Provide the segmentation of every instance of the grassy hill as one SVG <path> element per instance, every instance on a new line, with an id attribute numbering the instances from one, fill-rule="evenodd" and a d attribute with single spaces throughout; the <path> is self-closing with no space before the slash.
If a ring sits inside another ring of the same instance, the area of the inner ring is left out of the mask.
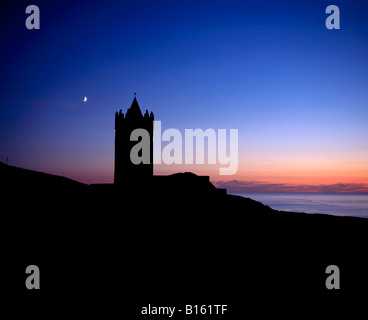
<path id="1" fill-rule="evenodd" d="M 179 175 L 166 181 L 171 185 L 163 189 L 145 185 L 132 191 L 111 186 L 108 192 L 64 178 L 0 164 L 2 196 L 1 224 L 3 228 L 3 251 L 8 297 L 23 308 L 17 309 L 20 313 L 38 306 L 45 316 L 56 309 L 63 315 L 99 315 L 107 318 L 117 312 L 128 319 L 145 318 L 139 314 L 140 308 L 147 303 L 164 305 L 207 304 L 228 304 L 230 310 L 226 319 L 236 319 L 252 311 L 261 316 L 272 310 L 273 316 L 295 316 L 294 309 L 327 311 L 332 306 L 336 312 L 348 297 L 360 296 L 366 292 L 368 284 L 368 257 L 366 247 L 368 219 L 276 211 L 254 200 L 215 192 L 202 192 L 197 188 L 195 192 L 168 192 L 184 185 L 183 191 L 198 180 L 195 175 Z M 42 275 L 41 295 L 24 289 L 24 270 L 29 263 L 39 265 Z M 337 265 L 341 272 L 341 290 L 326 290 L 327 265 Z M 209 185 L 202 190 L 214 190 Z"/>

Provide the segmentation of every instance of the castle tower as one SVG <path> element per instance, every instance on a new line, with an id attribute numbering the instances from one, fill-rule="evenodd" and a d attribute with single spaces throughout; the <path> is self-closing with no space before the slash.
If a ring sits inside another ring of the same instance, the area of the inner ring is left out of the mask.
<path id="1" fill-rule="evenodd" d="M 127 111 L 125 115 L 120 111 L 115 113 L 115 161 L 114 184 L 120 184 L 138 182 L 148 179 L 153 176 L 153 126 L 154 116 L 152 112 L 148 115 L 148 109 L 143 116 L 135 96 L 131 106 Z M 147 130 L 150 135 L 150 164 L 144 164 L 142 163 L 137 165 L 133 163 L 130 158 L 130 152 L 133 146 L 140 141 L 130 141 L 130 136 L 133 130 L 140 128 Z"/>

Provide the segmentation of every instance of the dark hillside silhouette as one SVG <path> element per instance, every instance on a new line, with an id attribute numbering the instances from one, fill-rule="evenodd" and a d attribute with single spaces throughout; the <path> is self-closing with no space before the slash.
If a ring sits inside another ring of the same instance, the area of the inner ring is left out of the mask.
<path id="1" fill-rule="evenodd" d="M 164 190 L 152 188 L 122 192 L 111 184 L 105 188 L 84 185 L 66 178 L 35 172 L 0 164 L 2 190 L 2 224 L 6 229 L 3 234 L 7 240 L 5 247 L 8 297 L 14 297 L 22 291 L 25 299 L 17 301 L 16 314 L 39 306 L 39 316 L 45 316 L 55 309 L 62 315 L 72 314 L 109 316 L 121 312 L 129 319 L 145 318 L 139 315 L 139 308 L 148 303 L 173 305 L 222 303 L 229 305 L 230 310 L 226 319 L 235 319 L 245 311 L 263 314 L 271 310 L 273 315 L 293 316 L 296 308 L 309 308 L 304 312 L 328 312 L 332 302 L 335 312 L 346 295 L 359 295 L 366 290 L 368 261 L 365 238 L 368 230 L 368 220 L 359 218 L 279 212 L 253 200 L 218 192 L 209 181 L 190 173 L 173 175 L 163 180 L 171 185 Z M 35 294 L 24 289 L 23 275 L 25 266 L 33 263 L 39 266 L 42 272 L 41 299 L 35 299 Z M 331 292 L 325 288 L 325 269 L 330 263 L 340 266 L 342 290 Z M 196 185 L 195 189 L 187 189 L 192 185 Z"/>
<path id="2" fill-rule="evenodd" d="M 0 162 L 0 176 L 1 178 L 0 183 L 2 190 L 11 190 L 12 192 L 27 191 L 31 191 L 36 188 L 37 189 L 44 192 L 46 191 L 50 192 L 55 191 L 66 191 L 66 192 L 86 190 L 86 185 L 68 178 L 30 170 L 14 167 Z"/>

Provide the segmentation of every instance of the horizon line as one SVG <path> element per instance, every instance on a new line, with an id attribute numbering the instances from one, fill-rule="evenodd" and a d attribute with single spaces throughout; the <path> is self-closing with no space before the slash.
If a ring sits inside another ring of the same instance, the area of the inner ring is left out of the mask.
<path id="1" fill-rule="evenodd" d="M 299 193 L 322 194 L 368 194 L 368 183 L 351 183 L 341 182 L 329 184 L 320 184 L 318 185 L 282 183 L 276 183 L 264 181 L 255 181 L 239 180 L 235 179 L 226 181 L 222 180 L 212 180 L 210 176 L 209 176 L 211 183 L 217 188 L 223 188 L 227 189 L 228 193 Z M 4 165 L 43 173 L 66 178 L 89 186 L 93 184 L 98 184 L 102 183 L 104 184 L 113 183 L 113 179 L 111 182 L 102 182 L 86 183 L 72 177 L 69 177 L 65 175 L 56 174 L 38 170 L 28 169 L 5 163 L 1 160 L 0 163 Z M 170 174 L 161 174 L 159 175 L 172 175 Z M 176 173 L 183 172 L 181 171 Z"/>

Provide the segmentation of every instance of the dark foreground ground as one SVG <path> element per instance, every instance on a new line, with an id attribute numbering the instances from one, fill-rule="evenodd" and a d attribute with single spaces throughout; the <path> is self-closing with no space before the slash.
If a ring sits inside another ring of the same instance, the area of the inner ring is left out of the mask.
<path id="1" fill-rule="evenodd" d="M 368 275 L 368 258 L 367 243 L 368 219 L 279 212 L 250 199 L 217 193 L 212 185 L 200 186 L 199 179 L 191 174 L 181 174 L 168 179 L 165 186 L 156 186 L 149 183 L 132 185 L 130 189 L 108 188 L 93 188 L 68 179 L 20 169 L 0 164 L 1 190 L 1 241 L 2 291 L 6 296 L 2 308 L 9 308 L 13 318 L 44 319 L 64 318 L 141 319 L 169 319 L 168 315 L 160 316 L 141 315 L 142 308 L 149 306 L 169 306 L 184 310 L 186 305 L 227 305 L 225 315 L 186 315 L 177 311 L 172 319 L 227 319 L 279 317 L 297 319 L 303 316 L 332 317 L 353 300 L 359 308 L 360 301 L 367 301 Z M 25 286 L 25 268 L 32 264 L 40 268 L 40 290 L 27 290 Z M 337 265 L 340 270 L 340 290 L 328 290 L 325 285 L 328 265 Z"/>

